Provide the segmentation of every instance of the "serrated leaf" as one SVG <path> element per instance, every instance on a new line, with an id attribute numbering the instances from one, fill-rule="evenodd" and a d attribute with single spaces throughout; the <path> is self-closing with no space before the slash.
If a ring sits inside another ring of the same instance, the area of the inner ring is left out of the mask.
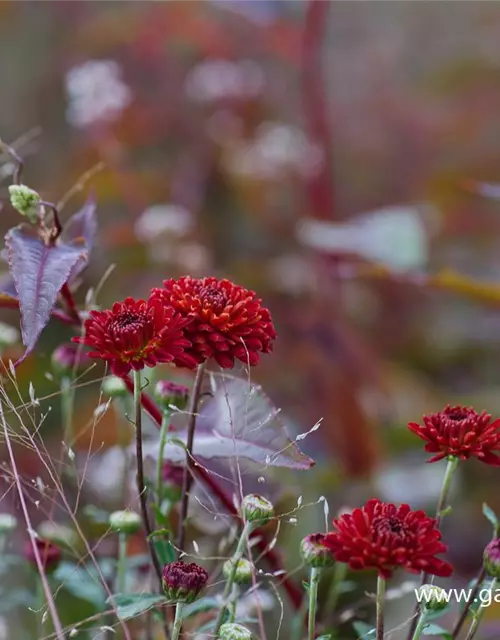
<path id="1" fill-rule="evenodd" d="M 495 535 L 497 535 L 499 531 L 499 522 L 497 517 L 495 513 L 491 507 L 487 503 L 483 503 L 482 508 L 483 515 L 485 516 L 492 525 L 494 530 Z"/>
<path id="2" fill-rule="evenodd" d="M 436 624 L 432 623 L 425 626 L 423 630 L 423 634 L 421 635 L 428 636 L 438 636 L 446 640 L 452 640 L 452 634 L 448 631 L 442 627 Z"/>
<path id="3" fill-rule="evenodd" d="M 271 401 L 259 386 L 242 379 L 220 375 L 213 378 L 213 395 L 201 408 L 198 415 L 193 452 L 194 456 L 202 460 L 243 458 L 265 466 L 286 467 L 294 469 L 308 469 L 314 464 L 313 460 L 301 452 L 294 441 L 290 440 L 285 424 L 279 410 Z M 185 460 L 184 450 L 170 439 L 165 448 L 165 458 L 175 464 L 182 464 Z M 178 413 L 171 418 L 175 425 L 177 439 L 185 443 L 187 438 L 186 415 Z M 158 452 L 158 442 L 145 447 L 146 454 L 156 459 Z"/>
<path id="4" fill-rule="evenodd" d="M 65 225 L 62 236 L 65 242 L 69 243 L 82 240 L 87 251 L 87 258 L 92 250 L 97 230 L 96 204 L 93 196 L 91 196 L 79 211 L 72 216 Z M 73 279 L 87 266 L 87 260 L 80 260 L 73 268 L 71 272 L 70 278 Z"/>
<path id="5" fill-rule="evenodd" d="M 359 640 L 372 640 L 375 636 L 377 630 L 370 625 L 364 622 L 360 621 L 353 621 L 352 625 L 356 633 Z"/>
<path id="6" fill-rule="evenodd" d="M 182 619 L 186 619 L 190 617 L 199 613 L 207 612 L 213 609 L 218 609 L 220 606 L 220 601 L 214 598 L 210 597 L 203 597 L 190 604 L 184 605 L 182 612 Z"/>
<path id="7" fill-rule="evenodd" d="M 86 260 L 87 253 L 82 243 L 46 245 L 31 227 L 22 224 L 8 231 L 5 239 L 8 252 L 9 267 L 15 283 L 21 314 L 22 341 L 26 347 L 25 358 L 34 347 L 40 334 L 48 322 L 59 292 L 68 279 L 72 269 L 81 260 Z"/>
<path id="8" fill-rule="evenodd" d="M 116 594 L 112 597 L 117 608 L 117 616 L 123 620 L 129 619 L 137 616 L 145 612 L 149 609 L 161 603 L 167 603 L 168 601 L 163 595 L 143 593 L 145 594 Z"/>

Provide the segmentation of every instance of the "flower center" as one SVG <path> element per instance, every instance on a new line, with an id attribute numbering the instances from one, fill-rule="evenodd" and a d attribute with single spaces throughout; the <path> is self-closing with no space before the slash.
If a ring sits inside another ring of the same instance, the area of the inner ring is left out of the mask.
<path id="1" fill-rule="evenodd" d="M 222 290 L 218 288 L 211 286 L 203 286 L 199 292 L 199 296 L 205 306 L 210 307 L 214 312 L 219 313 L 223 311 L 227 303 L 227 297 L 226 293 Z"/>
<path id="2" fill-rule="evenodd" d="M 373 520 L 372 527 L 376 534 L 382 536 L 386 536 L 388 535 L 399 539 L 403 539 L 407 538 L 409 532 L 409 528 L 405 522 L 396 516 L 380 516 Z"/>
<path id="3" fill-rule="evenodd" d="M 121 340 L 125 339 L 128 343 L 131 339 L 133 343 L 128 346 L 131 348 L 136 348 L 147 340 L 147 332 L 148 320 L 145 313 L 137 312 L 128 310 L 120 312 L 112 319 L 108 327 L 110 333 L 114 339 Z"/>
<path id="4" fill-rule="evenodd" d="M 469 416 L 469 411 L 463 408 L 459 407 L 454 407 L 445 412 L 448 419 L 454 421 L 461 421 L 467 419 Z"/>

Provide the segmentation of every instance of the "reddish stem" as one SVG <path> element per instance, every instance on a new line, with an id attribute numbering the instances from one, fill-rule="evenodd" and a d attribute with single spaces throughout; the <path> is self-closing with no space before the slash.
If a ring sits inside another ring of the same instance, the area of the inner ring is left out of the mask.
<path id="1" fill-rule="evenodd" d="M 330 110 L 328 106 L 324 88 L 324 84 L 322 60 L 322 46 L 323 38 L 331 3 L 324 0 L 310 0 L 307 7 L 303 39 L 303 57 L 302 80 L 303 107 L 308 126 L 310 137 L 322 152 L 322 167 L 309 181 L 308 185 L 309 199 L 313 215 L 318 218 L 327 219 L 335 218 L 335 202 L 333 178 L 334 174 L 333 155 L 331 146 L 332 132 L 329 117 Z"/>
<path id="2" fill-rule="evenodd" d="M 232 516 L 239 517 L 238 512 L 233 503 L 232 499 L 203 466 L 196 464 L 193 469 L 194 472 L 209 490 L 210 489 L 220 502 Z M 282 581 L 283 586 L 295 610 L 300 608 L 302 602 L 303 596 L 301 589 L 289 578 L 285 577 Z M 141 400 L 143 408 L 146 410 L 159 427 L 162 421 L 162 414 L 152 399 L 147 394 L 142 393 Z M 278 553 L 273 549 L 266 551 L 266 559 L 273 572 L 282 570 L 282 564 Z M 256 530 L 255 534 L 260 536 L 256 546 L 262 552 L 266 550 L 269 544 L 268 536 L 261 530 Z M 133 381 L 128 378 L 123 378 L 126 384 L 128 389 L 133 392 Z"/>
<path id="3" fill-rule="evenodd" d="M 80 319 L 77 307 L 72 294 L 67 283 L 65 283 L 62 288 L 60 293 L 67 306 L 70 316 L 76 321 L 80 324 Z"/>

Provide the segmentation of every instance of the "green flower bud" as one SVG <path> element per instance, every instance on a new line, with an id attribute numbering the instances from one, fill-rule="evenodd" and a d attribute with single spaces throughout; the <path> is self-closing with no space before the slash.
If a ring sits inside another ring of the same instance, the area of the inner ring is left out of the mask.
<path id="1" fill-rule="evenodd" d="M 22 215 L 26 216 L 32 223 L 36 223 L 38 219 L 38 211 L 41 199 L 38 193 L 32 189 L 24 185 L 10 185 L 9 188 L 10 200 L 13 207 Z"/>
<path id="2" fill-rule="evenodd" d="M 239 585 L 251 582 L 252 578 L 252 564 L 246 559 L 239 559 L 236 564 L 236 570 L 234 576 L 234 582 Z M 231 558 L 223 564 L 223 575 L 226 580 L 230 579 L 234 568 L 234 562 Z"/>
<path id="3" fill-rule="evenodd" d="M 274 515 L 274 508 L 271 502 L 261 496 L 254 494 L 249 494 L 243 498 L 241 505 L 240 511 L 243 518 L 246 522 L 257 523 L 263 525 L 269 521 Z"/>
<path id="4" fill-rule="evenodd" d="M 169 410 L 173 406 L 180 410 L 185 409 L 188 403 L 189 391 L 188 387 L 169 381 L 161 380 L 156 383 L 154 395 L 160 407 L 164 410 Z"/>
<path id="5" fill-rule="evenodd" d="M 19 341 L 20 337 L 20 332 L 16 328 L 2 322 L 0 322 L 0 348 L 4 348 L 15 344 Z"/>
<path id="6" fill-rule="evenodd" d="M 113 398 L 124 397 L 128 395 L 127 387 L 123 379 L 117 376 L 109 376 L 103 380 L 102 387 L 103 393 Z"/>
<path id="7" fill-rule="evenodd" d="M 125 510 L 123 511 L 116 511 L 110 514 L 109 519 L 109 524 L 112 530 L 116 532 L 121 532 L 127 534 L 133 534 L 139 531 L 142 526 L 142 520 L 140 515 L 132 511 Z"/>
<path id="8" fill-rule="evenodd" d="M 220 627 L 219 636 L 220 640 L 253 640 L 253 636 L 249 629 L 242 625 L 235 623 L 225 623 Z"/>
<path id="9" fill-rule="evenodd" d="M 301 541 L 300 548 L 301 555 L 306 565 L 316 568 L 322 568 L 332 566 L 334 563 L 334 559 L 330 551 L 323 543 L 326 536 L 321 533 L 314 533 L 307 536 Z"/>
<path id="10" fill-rule="evenodd" d="M 445 609 L 448 603 L 445 590 L 438 586 L 429 584 L 427 584 L 420 587 L 419 592 L 421 606 L 427 610 L 438 611 Z"/>
<path id="11" fill-rule="evenodd" d="M 16 529 L 18 523 L 16 518 L 10 514 L 2 513 L 0 516 L 0 535 L 4 535 L 10 533 Z"/>
<path id="12" fill-rule="evenodd" d="M 483 563 L 487 573 L 491 576 L 498 579 L 500 578 L 500 537 L 490 542 L 485 549 L 483 557 Z"/>
<path id="13" fill-rule="evenodd" d="M 67 525 L 51 521 L 44 521 L 37 527 L 37 532 L 42 539 L 52 543 L 58 547 L 63 547 L 69 549 L 73 549 L 78 546 L 80 538 L 74 529 Z"/>

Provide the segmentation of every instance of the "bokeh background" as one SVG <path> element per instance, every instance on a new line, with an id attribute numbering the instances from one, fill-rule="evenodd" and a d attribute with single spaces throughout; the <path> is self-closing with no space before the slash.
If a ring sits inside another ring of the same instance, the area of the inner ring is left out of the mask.
<path id="1" fill-rule="evenodd" d="M 292 474 L 290 494 L 310 502 L 326 495 L 332 514 L 345 505 L 356 506 L 372 495 L 433 510 L 444 469 L 441 464 L 426 465 L 421 443 L 406 430 L 406 424 L 449 403 L 463 403 L 499 415 L 500 285 L 500 6 L 493 2 L 305 2 L 236 0 L 196 2 L 0 2 L 0 137 L 17 147 L 26 164 L 24 181 L 55 202 L 80 180 L 83 188 L 64 205 L 63 218 L 77 210 L 92 189 L 98 202 L 98 243 L 78 294 L 80 303 L 113 264 L 99 296 L 103 305 L 129 295 L 140 297 L 166 277 L 184 274 L 226 276 L 258 292 L 273 312 L 279 336 L 274 354 L 251 373 L 286 414 L 292 436 L 308 430 L 322 417 L 321 427 L 300 444 L 318 462 L 311 472 Z M 443 525 L 460 586 L 474 576 L 491 529 L 481 512 L 482 501 L 500 511 L 499 471 L 472 461 L 459 469 L 453 510 Z M 55 388 L 45 375 L 51 350 L 71 332 L 54 322 L 45 330 L 37 352 L 17 372 L 22 385 L 32 380 L 41 396 Z M 280 544 L 292 559 L 300 536 L 324 526 L 321 503 L 283 531 Z M 4 232 L 17 221 L 7 197 L 11 166 L 4 162 L 0 176 L 1 228 Z M 93 411 L 95 399 L 90 392 L 81 399 L 82 424 Z M 58 410 L 43 425 L 48 437 L 58 438 Z M 24 451 L 21 463 L 25 473 L 35 475 L 36 458 Z M 102 441 L 113 443 L 113 423 L 103 420 Z M 495 606 L 487 611 L 492 636 L 498 637 Z M 393 624 L 406 618 L 409 608 L 396 605 Z M 17 325 L 17 313 L 2 310 L 2 319 Z M 345 593 L 340 604 L 348 608 L 351 596 Z"/>

